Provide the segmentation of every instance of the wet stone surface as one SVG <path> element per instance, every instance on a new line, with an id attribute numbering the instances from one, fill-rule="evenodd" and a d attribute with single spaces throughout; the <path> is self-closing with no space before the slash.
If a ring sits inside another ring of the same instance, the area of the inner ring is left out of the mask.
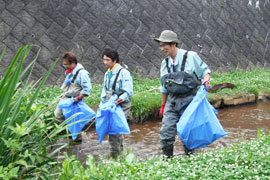
<path id="1" fill-rule="evenodd" d="M 242 141 L 248 140 L 257 136 L 257 129 L 259 128 L 266 131 L 270 130 L 270 102 L 261 102 L 256 104 L 232 107 L 224 109 L 219 109 L 218 117 L 224 129 L 229 135 L 221 138 L 205 148 L 198 149 L 194 152 L 200 152 L 230 146 L 232 143 Z M 143 124 L 130 125 L 131 133 L 130 135 L 125 135 L 124 147 L 126 151 L 130 151 L 140 158 L 146 158 L 152 155 L 157 155 L 161 154 L 161 150 L 159 140 L 159 133 L 161 125 L 161 119 L 157 120 L 150 120 Z M 98 144 L 97 136 L 95 128 L 90 128 L 86 133 L 82 133 L 83 141 L 81 144 L 71 146 L 71 150 L 80 160 L 85 161 L 87 155 L 91 154 L 96 157 L 103 158 L 109 156 L 109 146 L 107 137 L 103 140 L 102 144 Z M 184 153 L 181 141 L 177 134 L 175 145 L 174 154 L 177 155 Z"/>

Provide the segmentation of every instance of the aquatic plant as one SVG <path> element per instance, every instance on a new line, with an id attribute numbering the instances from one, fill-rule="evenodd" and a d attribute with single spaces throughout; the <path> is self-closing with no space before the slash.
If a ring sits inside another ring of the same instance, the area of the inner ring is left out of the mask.
<path id="1" fill-rule="evenodd" d="M 54 142 L 58 137 L 55 136 L 66 127 L 62 125 L 58 126 L 61 128 L 54 128 L 53 120 L 50 118 L 50 115 L 44 105 L 35 103 L 40 91 L 49 75 L 53 69 L 57 61 L 54 62 L 48 71 L 40 81 L 36 82 L 30 81 L 29 77 L 31 73 L 38 55 L 39 51 L 33 61 L 29 63 L 27 67 L 23 69 L 24 62 L 34 45 L 27 45 L 20 48 L 3 76 L 0 80 L 0 163 L 0 179 L 28 179 L 26 178 L 47 179 L 51 175 L 49 171 L 58 163 L 51 157 L 58 151 L 67 144 L 57 145 L 60 146 L 49 153 L 47 153 L 47 148 L 54 147 Z M 22 80 L 26 73 L 29 73 L 24 82 Z M 4 50 L 0 57 L 0 61 L 4 58 Z"/>
<path id="2" fill-rule="evenodd" d="M 262 69 L 256 68 L 258 69 L 252 69 L 247 71 L 240 69 L 236 69 L 235 71 L 231 71 L 226 73 L 215 73 L 217 72 L 212 73 L 211 78 L 211 85 L 221 84 L 222 83 L 229 82 L 235 85 L 235 88 L 231 89 L 223 89 L 218 91 L 214 93 L 208 93 L 207 97 L 208 97 L 209 101 L 214 101 L 216 97 L 217 96 L 222 97 L 234 95 L 238 94 L 240 95 L 255 94 L 257 97 L 260 92 L 268 94 L 270 93 L 270 70 L 268 69 Z"/>
<path id="3" fill-rule="evenodd" d="M 121 158 L 117 160 L 108 159 L 102 160 L 96 164 L 95 163 L 92 155 L 89 155 L 86 161 L 86 167 L 83 167 L 79 161 L 73 156 L 70 157 L 66 155 L 66 160 L 62 163 L 63 168 L 59 170 L 61 175 L 59 179 L 102 179 L 106 180 L 115 179 L 148 179 L 158 180 L 167 179 L 175 180 L 182 179 L 261 179 L 268 179 L 270 176 L 270 136 L 264 134 L 259 130 L 257 139 L 241 143 L 236 143 L 229 147 L 222 149 L 187 156 L 177 156 L 171 159 L 167 159 L 161 156 L 154 156 L 146 160 L 137 160 L 133 154 L 128 154 L 125 158 Z"/>
<path id="4" fill-rule="evenodd" d="M 231 89 L 222 89 L 217 91 L 213 93 L 208 93 L 207 97 L 210 102 L 216 102 L 217 97 L 222 98 L 228 96 L 237 95 L 237 94 L 241 95 L 254 94 L 257 96 L 261 92 L 268 94 L 270 94 L 270 70 L 264 69 L 252 69 L 248 71 L 237 69 L 237 70 L 224 73 L 220 73 L 212 72 L 211 78 L 210 85 L 214 85 L 223 83 L 227 82 L 235 84 L 235 88 Z M 144 79 L 134 78 L 134 95 L 132 98 L 132 105 L 131 109 L 132 115 L 130 121 L 132 123 L 140 123 L 146 121 L 150 117 L 155 118 L 158 114 L 160 106 L 161 100 L 161 94 L 159 89 L 160 85 L 160 81 L 159 78 L 155 79 Z M 97 109 L 100 101 L 100 96 L 102 89 L 102 85 L 98 84 L 92 84 L 92 91 L 90 96 L 85 98 L 85 102 L 92 108 Z M 50 93 L 50 97 L 56 97 L 61 93 L 59 87 L 45 87 L 44 92 Z M 51 102 L 46 96 L 39 96 L 38 101 L 43 102 Z"/>

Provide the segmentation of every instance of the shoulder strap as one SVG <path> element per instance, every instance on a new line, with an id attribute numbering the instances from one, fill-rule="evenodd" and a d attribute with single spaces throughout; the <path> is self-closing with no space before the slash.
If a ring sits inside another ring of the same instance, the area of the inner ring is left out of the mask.
<path id="1" fill-rule="evenodd" d="M 74 82 L 76 79 L 79 73 L 79 71 L 83 69 L 84 68 L 79 68 L 81 69 L 78 69 L 73 78 L 71 82 L 71 83 L 75 83 Z"/>
<path id="2" fill-rule="evenodd" d="M 118 72 L 115 79 L 113 84 L 112 89 L 113 90 L 115 91 L 116 83 L 119 76 L 121 70 L 125 68 L 121 68 Z"/>
<path id="3" fill-rule="evenodd" d="M 188 53 L 188 52 L 187 50 L 183 57 L 183 60 L 181 66 L 181 71 L 184 71 L 185 66 Z"/>
<path id="4" fill-rule="evenodd" d="M 166 67 L 169 74 L 170 73 L 170 69 L 168 64 L 170 63 L 168 63 L 169 59 L 167 56 L 165 59 L 166 63 Z"/>
<path id="5" fill-rule="evenodd" d="M 187 50 L 183 57 L 183 60 L 181 66 L 181 71 L 184 71 L 186 61 L 188 53 L 188 52 Z M 166 63 L 166 67 L 169 74 L 170 73 L 170 69 L 168 63 L 169 65 L 168 61 L 169 61 L 168 57 L 165 58 Z"/>

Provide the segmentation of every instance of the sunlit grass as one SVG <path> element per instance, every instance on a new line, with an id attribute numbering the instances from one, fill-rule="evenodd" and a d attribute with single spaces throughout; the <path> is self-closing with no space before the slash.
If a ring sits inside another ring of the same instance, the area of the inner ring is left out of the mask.
<path id="1" fill-rule="evenodd" d="M 53 63 L 47 73 L 38 82 L 28 81 L 30 79 L 31 71 L 36 61 L 36 57 L 32 62 L 28 63 L 27 67 L 23 69 L 23 64 L 27 56 L 31 51 L 33 45 L 25 45 L 20 48 L 14 57 L 5 73 L 0 80 L 0 162 L 0 179 L 47 179 L 50 170 L 57 166 L 57 162 L 52 157 L 54 154 L 67 145 L 63 143 L 57 149 L 50 153 L 47 152 L 46 148 L 55 147 L 54 142 L 62 136 L 55 136 L 65 128 L 63 124 L 58 127 L 60 128 L 55 128 L 53 119 L 50 118 L 51 114 L 48 114 L 49 102 L 45 105 L 41 102 L 36 101 L 39 97 L 40 90 L 46 82 L 46 80 L 56 64 L 57 60 Z M 28 80 L 22 81 L 23 78 L 29 70 Z M 0 56 L 0 62 L 2 59 L 3 55 Z M 44 99 L 50 99 L 49 96 Z"/>
<path id="2" fill-rule="evenodd" d="M 270 135 L 265 135 L 260 131 L 258 131 L 258 138 L 253 140 L 241 143 L 236 143 L 229 147 L 222 149 L 195 154 L 188 157 L 183 155 L 181 156 L 177 156 L 171 159 L 165 159 L 161 156 L 154 156 L 144 160 L 136 159 L 133 154 L 129 154 L 123 158 L 117 160 L 105 159 L 100 161 L 96 167 L 93 156 L 89 155 L 86 161 L 87 165 L 85 169 L 75 157 L 66 157 L 66 159 L 61 170 L 61 174 L 60 179 L 70 178 L 85 179 L 104 179 L 108 180 L 113 179 L 150 179 L 157 180 L 170 179 L 174 180 L 183 179 L 268 179 L 270 176 Z M 69 169 L 64 168 L 69 166 Z"/>
<path id="3" fill-rule="evenodd" d="M 0 81 L 0 133 L 1 137 L 0 142 L 0 179 L 119 179 L 236 179 L 269 179 L 270 175 L 270 136 L 258 131 L 258 138 L 247 142 L 240 143 L 236 143 L 229 147 L 222 149 L 191 155 L 190 157 L 184 156 L 178 156 L 171 159 L 165 159 L 159 156 L 155 156 L 145 160 L 136 159 L 133 154 L 129 154 L 117 160 L 102 159 L 97 165 L 92 155 L 88 155 L 85 168 L 74 156 L 66 158 L 61 167 L 53 158 L 54 153 L 58 152 L 61 148 L 68 145 L 64 142 L 60 147 L 52 152 L 47 153 L 47 148 L 56 146 L 55 141 L 64 137 L 57 134 L 64 129 L 65 121 L 58 127 L 54 122 L 53 111 L 58 102 L 58 97 L 61 93 L 60 88 L 51 86 L 43 88 L 44 83 L 55 65 L 57 60 L 52 66 L 48 72 L 40 82 L 23 82 L 22 78 L 27 70 L 31 71 L 32 63 L 24 70 L 22 70 L 22 65 L 25 58 L 30 51 L 32 46 L 23 46 L 15 56 L 6 73 Z M 231 72 L 221 74 L 213 73 L 211 83 L 213 85 L 228 82 L 235 84 L 235 89 L 224 89 L 212 94 L 208 92 L 208 97 L 225 96 L 239 94 L 248 94 L 252 93 L 258 95 L 259 92 L 270 93 L 269 87 L 270 83 L 270 70 L 256 69 L 248 71 L 238 70 Z M 134 118 L 134 122 L 141 122 L 147 119 L 150 114 L 157 114 L 160 104 L 159 79 L 140 79 L 134 78 L 134 95 L 132 98 L 132 113 Z M 100 101 L 100 96 L 102 85 L 93 84 L 92 94 L 85 99 L 86 103 L 92 107 L 97 107 Z M 4 55 L 1 53 L 0 61 Z"/>
<path id="4" fill-rule="evenodd" d="M 223 83 L 227 82 L 231 83 L 235 85 L 235 88 L 231 89 L 223 89 L 218 91 L 214 93 L 208 93 L 207 98 L 208 96 L 209 102 L 210 101 L 214 100 L 216 96 L 220 96 L 221 97 L 239 94 L 240 95 L 255 94 L 257 97 L 259 93 L 260 92 L 268 94 L 270 93 L 270 70 L 268 69 L 254 69 L 247 71 L 243 71 L 245 70 L 238 69 L 238 70 L 225 73 L 217 74 L 219 73 L 212 73 L 211 80 L 211 85 L 214 85 Z"/>
<path id="5" fill-rule="evenodd" d="M 254 94 L 257 96 L 259 92 L 267 93 L 270 94 L 270 70 L 264 69 L 255 69 L 248 71 L 238 69 L 238 70 L 220 74 L 216 73 L 212 73 L 211 78 L 210 84 L 213 85 L 219 84 L 227 82 L 235 84 L 235 89 L 223 89 L 219 90 L 214 93 L 208 93 L 207 97 L 210 102 L 214 102 L 217 97 L 222 98 L 228 96 L 239 94 L 240 95 Z M 132 117 L 131 122 L 143 122 L 148 119 L 150 115 L 153 116 L 158 115 L 159 108 L 161 103 L 160 82 L 159 78 L 155 79 L 140 79 L 134 78 L 134 95 L 132 98 L 132 108 L 131 106 Z M 102 85 L 96 84 L 92 84 L 92 91 L 89 97 L 85 98 L 85 102 L 91 107 L 97 108 L 100 102 L 100 96 L 102 89 Z M 61 91 L 58 87 L 48 87 L 43 90 L 44 94 L 39 96 L 39 101 L 45 104 L 60 95 Z"/>

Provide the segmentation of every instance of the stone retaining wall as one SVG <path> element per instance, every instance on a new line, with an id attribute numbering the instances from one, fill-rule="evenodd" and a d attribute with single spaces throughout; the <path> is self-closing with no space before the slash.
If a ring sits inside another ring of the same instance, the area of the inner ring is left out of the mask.
<path id="1" fill-rule="evenodd" d="M 154 42 L 153 38 L 158 36 L 163 29 L 170 29 L 177 32 L 181 42 L 180 47 L 197 52 L 213 71 L 226 71 L 237 68 L 269 67 L 270 59 L 270 0 L 170 0 L 166 1 L 162 0 L 0 0 L 0 50 L 7 46 L 7 50 L 4 60 L 0 62 L 1 70 L 5 68 L 20 46 L 34 42 L 41 49 L 36 67 L 33 73 L 33 78 L 37 79 L 44 74 L 55 59 L 65 51 L 73 51 L 92 76 L 93 82 L 101 82 L 106 70 L 102 62 L 101 54 L 105 47 L 111 47 L 118 50 L 122 63 L 127 65 L 130 71 L 138 74 L 142 77 L 158 77 L 160 64 L 163 55 L 160 51 L 158 44 Z M 64 70 L 59 63 L 49 78 L 50 84 L 59 84 L 63 79 Z M 28 61 L 29 62 L 39 48 L 34 48 Z"/>
<path id="2" fill-rule="evenodd" d="M 260 93 L 259 93 L 257 97 L 255 94 L 239 95 L 235 95 L 222 97 L 216 96 L 215 100 L 213 102 L 209 102 L 216 108 L 220 108 L 232 106 L 241 105 L 246 104 L 255 103 L 258 101 L 260 101 L 270 99 L 270 94 Z"/>

